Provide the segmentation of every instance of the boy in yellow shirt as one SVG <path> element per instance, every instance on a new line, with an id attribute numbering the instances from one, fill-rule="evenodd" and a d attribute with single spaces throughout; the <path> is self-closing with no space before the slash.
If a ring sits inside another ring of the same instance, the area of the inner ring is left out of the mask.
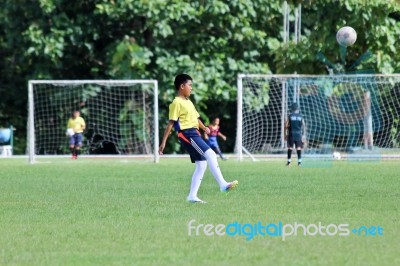
<path id="1" fill-rule="evenodd" d="M 68 120 L 67 126 L 68 132 L 71 132 L 70 137 L 69 145 L 72 155 L 72 159 L 76 160 L 78 156 L 80 153 L 80 149 L 82 145 L 82 141 L 83 137 L 82 134 L 85 128 L 85 123 L 84 119 L 80 116 L 80 112 L 76 110 L 72 113 L 72 117 Z"/>
<path id="2" fill-rule="evenodd" d="M 226 182 L 220 170 L 215 152 L 208 146 L 202 138 L 198 128 L 200 128 L 208 134 L 210 133 L 210 129 L 203 124 L 199 118 L 200 117 L 189 97 L 192 90 L 192 78 L 186 74 L 180 74 L 175 77 L 174 85 L 177 90 L 178 95 L 169 106 L 169 121 L 159 148 L 159 153 L 162 154 L 171 131 L 173 127 L 178 133 L 178 139 L 180 143 L 187 151 L 190 155 L 191 161 L 197 165 L 192 176 L 190 192 L 187 198 L 188 202 L 193 202 L 206 203 L 198 198 L 197 194 L 208 162 L 212 174 L 219 185 L 221 191 L 226 192 L 231 190 L 238 185 L 238 181 Z"/>

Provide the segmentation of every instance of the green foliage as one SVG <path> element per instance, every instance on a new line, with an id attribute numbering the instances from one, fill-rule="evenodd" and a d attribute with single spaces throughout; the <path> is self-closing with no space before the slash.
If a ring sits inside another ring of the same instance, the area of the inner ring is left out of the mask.
<path id="1" fill-rule="evenodd" d="M 260 83 L 255 83 L 249 84 L 251 89 L 250 90 L 243 98 L 243 105 L 246 105 L 246 109 L 249 110 L 253 110 L 257 112 L 259 112 L 265 108 L 269 103 L 269 84 L 264 82 L 258 82 Z"/>
<path id="2" fill-rule="evenodd" d="M 150 108 L 139 109 L 135 109 L 135 106 L 140 106 L 140 104 L 136 103 L 134 99 L 126 102 L 124 106 L 120 109 L 119 118 L 118 118 L 120 125 L 120 135 L 125 136 L 134 136 L 137 140 L 125 138 L 119 140 L 118 146 L 125 150 L 130 151 L 130 153 L 139 152 L 148 154 L 151 153 L 152 148 L 147 140 L 151 139 L 152 134 L 151 129 L 151 125 L 145 123 L 146 119 L 146 113 L 151 112 Z M 138 151 L 134 150 L 134 142 L 138 141 L 144 144 L 143 151 Z"/>
<path id="3" fill-rule="evenodd" d="M 292 42 L 271 47 L 275 60 L 276 68 L 271 68 L 278 73 L 298 73 L 317 74 L 326 73 L 325 64 L 337 71 L 334 72 L 344 72 L 346 69 L 340 69 L 341 59 L 339 46 L 336 42 L 336 33 L 339 28 L 346 25 L 351 26 L 357 31 L 357 40 L 355 44 L 347 49 L 347 59 L 344 65 L 345 68 L 349 67 L 367 51 L 371 53 L 362 64 L 350 70 L 354 72 L 367 70 L 378 73 L 395 73 L 400 71 L 399 55 L 396 51 L 396 41 L 400 33 L 400 23 L 388 15 L 400 11 L 400 3 L 393 1 L 387 1 L 339 0 L 317 0 L 315 1 L 305 1 L 302 6 L 302 37 L 299 45 Z M 321 54 L 327 55 L 322 65 L 316 59 L 321 61 Z M 325 61 L 333 62 L 332 67 Z"/>
<path id="4" fill-rule="evenodd" d="M 109 69 L 108 74 L 112 77 L 119 79 L 140 78 L 146 79 L 148 74 L 146 71 L 146 67 L 151 61 L 152 52 L 148 49 L 140 46 L 136 43 L 135 39 L 125 36 L 123 40 L 115 45 L 115 48 L 111 49 L 112 55 L 110 56 Z M 132 70 L 134 69 L 136 70 L 134 76 Z"/>
<path id="5" fill-rule="evenodd" d="M 376 72 L 389 73 L 400 71 L 400 59 L 396 45 L 400 31 L 399 22 L 388 15 L 399 11 L 399 5 L 396 1 L 329 0 L 288 1 L 292 9 L 302 2 L 302 38 L 299 44 L 282 44 L 282 1 L 246 0 L 223 1 L 219 0 L 184 1 L 178 0 L 125 0 L 121 1 L 95 0 L 70 1 L 62 0 L 41 0 L 37 2 L 28 0 L 3 0 L 0 11 L 0 91 L 2 98 L 0 105 L 0 124 L 12 123 L 17 127 L 16 138 L 16 152 L 21 153 L 25 152 L 26 99 L 26 82 L 30 79 L 158 79 L 160 87 L 160 111 L 161 121 L 166 121 L 168 104 L 176 94 L 171 82 L 177 73 L 186 72 L 194 77 L 194 90 L 193 99 L 206 120 L 212 103 L 234 102 L 236 98 L 236 79 L 238 73 L 302 73 L 311 74 L 326 73 L 323 63 L 318 61 L 317 54 L 322 52 L 330 62 L 340 62 L 340 54 L 335 38 L 336 31 L 343 25 L 352 25 L 359 35 L 356 44 L 348 49 L 347 65 L 351 66 L 368 49 L 373 56 L 352 70 L 369 69 Z M 237 111 L 233 108 L 224 111 L 231 114 L 229 123 L 235 123 L 233 114 Z M 228 138 L 235 138 L 235 133 L 228 133 Z M 171 142 L 171 151 L 177 150 Z"/>

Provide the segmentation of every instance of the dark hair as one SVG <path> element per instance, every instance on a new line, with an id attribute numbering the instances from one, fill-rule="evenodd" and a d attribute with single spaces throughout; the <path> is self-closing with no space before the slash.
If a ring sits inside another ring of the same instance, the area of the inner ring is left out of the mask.
<path id="1" fill-rule="evenodd" d="M 294 111 L 298 110 L 299 108 L 298 104 L 297 103 L 293 103 L 291 106 L 291 110 Z"/>
<path id="2" fill-rule="evenodd" d="M 80 113 L 80 110 L 76 109 L 74 109 L 71 113 L 71 117 L 73 118 L 75 113 L 78 112 Z"/>
<path id="3" fill-rule="evenodd" d="M 181 85 L 186 83 L 188 80 L 192 80 L 192 77 L 186 74 L 179 74 L 175 77 L 174 84 L 175 87 L 178 91 Z"/>

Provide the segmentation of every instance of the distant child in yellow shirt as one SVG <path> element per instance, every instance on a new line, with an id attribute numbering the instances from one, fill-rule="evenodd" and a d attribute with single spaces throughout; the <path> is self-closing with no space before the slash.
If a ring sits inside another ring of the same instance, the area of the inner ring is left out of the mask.
<path id="1" fill-rule="evenodd" d="M 75 110 L 72 114 L 72 117 L 68 120 L 67 127 L 67 133 L 70 137 L 69 145 L 72 155 L 72 159 L 76 160 L 78 156 L 80 153 L 80 149 L 82 145 L 82 141 L 83 137 L 82 134 L 84 130 L 86 125 L 84 120 L 80 115 L 80 111 Z"/>

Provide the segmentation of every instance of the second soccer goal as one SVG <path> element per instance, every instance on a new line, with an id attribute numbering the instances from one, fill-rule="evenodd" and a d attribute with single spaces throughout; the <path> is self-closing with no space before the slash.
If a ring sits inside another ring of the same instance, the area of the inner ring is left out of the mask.
<path id="1" fill-rule="evenodd" d="M 400 75 L 367 74 L 349 75 L 259 75 L 244 74 L 238 76 L 238 96 L 237 151 L 240 160 L 244 154 L 251 157 L 272 154 L 284 154 L 287 147 L 285 136 L 285 122 L 288 118 L 291 104 L 296 103 L 305 121 L 306 133 L 305 139 L 307 144 L 306 155 L 315 155 L 322 158 L 325 153 L 331 159 L 333 151 L 365 157 L 375 153 L 392 155 L 400 153 L 400 125 L 399 121 L 400 111 Z"/>
<path id="2" fill-rule="evenodd" d="M 158 162 L 158 83 L 154 80 L 65 80 L 61 81 L 51 80 L 31 80 L 28 87 L 29 99 L 28 130 L 28 149 L 30 162 L 34 162 L 37 155 L 64 155 L 69 154 L 68 140 L 66 136 L 67 122 L 74 111 L 79 111 L 86 124 L 83 133 L 82 154 L 95 155 L 140 155 L 152 158 Z"/>

